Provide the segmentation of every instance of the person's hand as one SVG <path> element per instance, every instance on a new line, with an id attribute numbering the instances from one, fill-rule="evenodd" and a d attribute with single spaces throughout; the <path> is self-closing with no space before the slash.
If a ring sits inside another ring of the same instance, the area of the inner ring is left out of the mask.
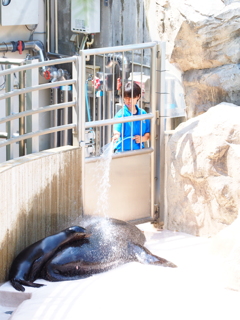
<path id="1" fill-rule="evenodd" d="M 120 133 L 119 132 L 115 132 L 112 137 L 112 142 L 116 142 L 119 138 L 120 137 Z"/>
<path id="2" fill-rule="evenodd" d="M 142 138 L 142 142 L 141 140 L 141 136 L 139 135 L 137 135 L 133 137 L 133 138 L 137 144 L 138 143 L 144 142 L 143 137 Z"/>

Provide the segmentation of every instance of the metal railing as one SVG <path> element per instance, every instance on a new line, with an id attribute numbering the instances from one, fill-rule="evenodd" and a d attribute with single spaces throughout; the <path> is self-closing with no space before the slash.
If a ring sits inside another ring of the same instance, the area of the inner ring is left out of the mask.
<path id="1" fill-rule="evenodd" d="M 76 129 L 78 125 L 78 115 L 77 95 L 79 78 L 77 69 L 79 57 L 75 56 L 69 58 L 65 58 L 48 61 L 40 62 L 7 69 L 0 72 L 0 76 L 4 77 L 34 69 L 49 66 L 72 63 L 72 73 L 74 74 L 74 78 L 70 79 L 52 82 L 25 87 L 19 89 L 15 89 L 0 95 L 0 101 L 3 100 L 7 101 L 14 97 L 19 96 L 17 97 L 25 96 L 29 93 L 38 92 L 49 89 L 59 88 L 61 86 L 67 86 L 71 85 L 73 88 L 72 93 L 73 91 L 72 101 L 54 104 L 29 110 L 25 110 L 25 106 L 20 109 L 18 113 L 8 115 L 0 119 L 0 124 L 9 124 L 11 121 L 19 119 L 20 122 L 23 118 L 23 124 L 26 118 L 34 115 L 61 109 L 73 108 L 73 116 L 74 122 L 61 125 L 31 132 L 26 132 L 26 130 L 19 132 L 19 136 L 15 137 L 11 137 L 9 133 L 2 132 L 2 138 L 8 138 L 4 141 L 0 141 L 0 147 L 8 146 L 18 142 L 23 142 L 28 139 L 48 134 L 71 129 L 73 130 L 73 136 L 75 136 Z M 20 156 L 25 154 L 25 145 L 23 144 L 22 148 L 24 149 L 19 151 Z M 78 139 L 73 139 L 73 145 L 77 144 Z M 12 65 L 11 60 L 8 65 Z M 5 64 L 8 63 L 5 58 Z M 6 160 L 9 160 L 8 156 Z"/>

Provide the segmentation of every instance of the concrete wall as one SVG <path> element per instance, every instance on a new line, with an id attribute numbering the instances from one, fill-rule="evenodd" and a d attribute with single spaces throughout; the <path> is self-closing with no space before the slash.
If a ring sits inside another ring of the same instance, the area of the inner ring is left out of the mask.
<path id="1" fill-rule="evenodd" d="M 59 231 L 75 223 L 82 214 L 81 173 L 81 149 L 73 147 L 61 147 L 26 156 L 0 164 L 0 192 L 1 196 L 0 207 L 0 219 L 1 223 L 0 242 L 0 282 L 7 280 L 8 272 L 13 259 L 19 252 L 32 243 L 44 237 Z"/>
<path id="2" fill-rule="evenodd" d="M 95 34 L 95 41 L 92 47 L 105 47 L 123 45 L 147 42 L 154 40 L 150 35 L 146 19 L 145 6 L 147 6 L 150 0 L 109 0 L 107 7 L 104 0 L 100 0 L 101 11 L 100 16 L 101 30 L 99 34 Z M 59 24 L 59 52 L 70 55 L 74 54 L 74 48 L 73 44 L 70 40 L 72 34 L 71 29 L 70 0 L 59 2 L 58 6 L 59 10 L 58 9 L 59 21 L 63 22 Z"/>

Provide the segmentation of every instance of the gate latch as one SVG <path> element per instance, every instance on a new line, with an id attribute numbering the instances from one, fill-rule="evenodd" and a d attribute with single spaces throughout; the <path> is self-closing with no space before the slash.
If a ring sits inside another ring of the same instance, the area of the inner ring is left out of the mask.
<path id="1" fill-rule="evenodd" d="M 160 125 L 160 114 L 159 110 L 156 110 L 156 124 L 159 125 Z"/>
<path id="2" fill-rule="evenodd" d="M 159 216 L 159 205 L 158 204 L 154 204 L 154 220 L 156 220 Z"/>

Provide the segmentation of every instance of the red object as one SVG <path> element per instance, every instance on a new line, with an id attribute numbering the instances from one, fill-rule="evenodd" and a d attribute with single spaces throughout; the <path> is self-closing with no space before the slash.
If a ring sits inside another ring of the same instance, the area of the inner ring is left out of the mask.
<path id="1" fill-rule="evenodd" d="M 49 70 L 46 70 L 43 74 L 45 79 L 48 80 L 52 79 L 51 78 L 51 74 Z"/>
<path id="2" fill-rule="evenodd" d="M 118 78 L 117 81 L 117 90 L 120 90 L 122 86 L 122 83 L 120 78 Z"/>
<path id="3" fill-rule="evenodd" d="M 19 52 L 19 54 L 22 54 L 23 46 L 23 42 L 22 41 L 18 41 L 17 49 Z"/>
<path id="4" fill-rule="evenodd" d="M 98 77 L 94 77 L 96 78 L 92 80 L 92 86 L 95 86 L 95 89 L 98 89 L 100 87 L 101 83 L 99 78 Z"/>

